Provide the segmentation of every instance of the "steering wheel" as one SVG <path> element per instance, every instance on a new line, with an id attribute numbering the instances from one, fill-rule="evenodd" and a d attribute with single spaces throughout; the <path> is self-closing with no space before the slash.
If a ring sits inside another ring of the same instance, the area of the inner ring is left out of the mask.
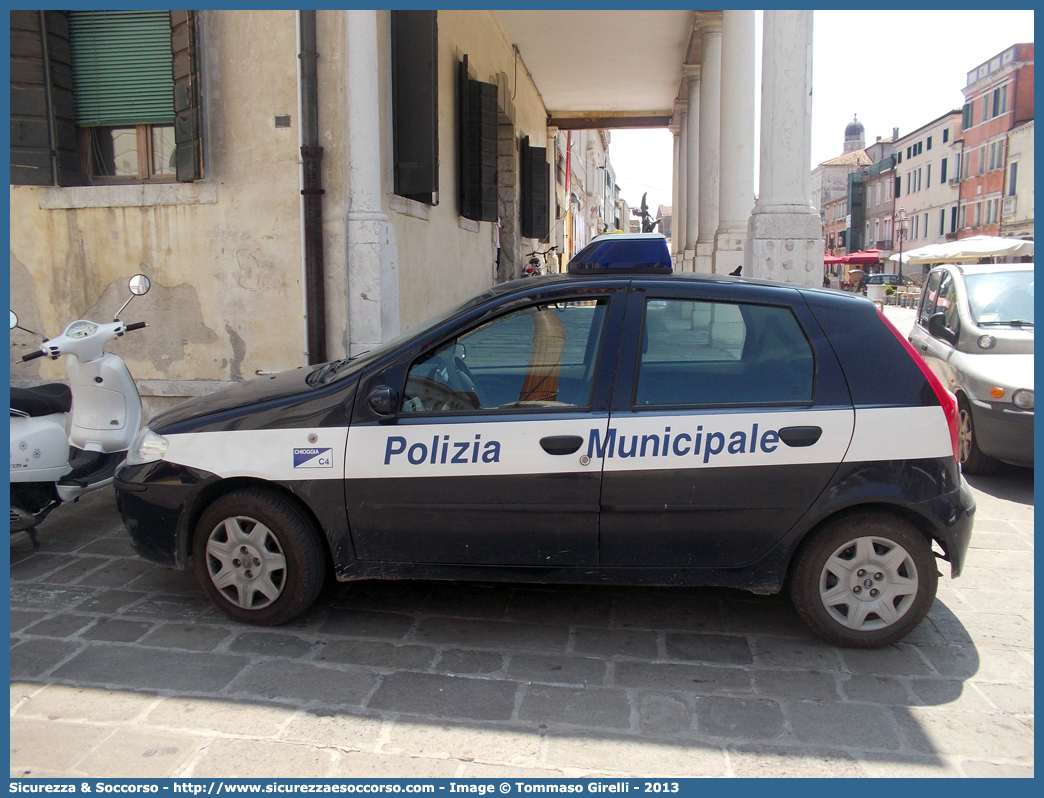
<path id="1" fill-rule="evenodd" d="M 452 359 L 457 378 L 461 385 L 463 390 L 472 394 L 479 400 L 479 407 L 485 407 L 486 403 L 479 393 L 476 382 L 472 373 L 461 357 L 454 355 Z"/>
<path id="2" fill-rule="evenodd" d="M 462 391 L 455 391 L 449 386 L 439 381 L 417 375 L 412 375 L 407 378 L 405 394 L 412 397 L 420 403 L 420 407 L 414 406 L 413 411 L 437 411 L 472 410 L 479 409 L 480 405 L 475 394 Z"/>

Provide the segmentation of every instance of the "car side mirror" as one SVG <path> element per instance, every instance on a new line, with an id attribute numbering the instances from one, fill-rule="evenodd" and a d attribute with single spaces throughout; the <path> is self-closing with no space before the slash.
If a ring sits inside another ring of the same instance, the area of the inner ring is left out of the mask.
<path id="1" fill-rule="evenodd" d="M 389 417 L 395 414 L 397 395 L 389 386 L 381 385 L 372 390 L 367 398 L 367 402 L 373 412 L 380 416 Z"/>
<path id="2" fill-rule="evenodd" d="M 946 315 L 942 311 L 929 316 L 927 327 L 929 334 L 954 346 L 956 345 L 958 338 L 957 333 L 949 329 L 946 325 Z"/>

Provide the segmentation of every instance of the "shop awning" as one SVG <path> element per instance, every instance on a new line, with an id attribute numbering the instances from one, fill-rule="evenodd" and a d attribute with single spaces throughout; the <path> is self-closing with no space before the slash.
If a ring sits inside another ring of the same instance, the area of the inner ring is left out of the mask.
<path id="1" fill-rule="evenodd" d="M 846 255 L 842 257 L 842 262 L 850 264 L 872 264 L 879 263 L 881 259 L 881 250 L 877 249 L 869 249 Z"/>
<path id="2" fill-rule="evenodd" d="M 826 255 L 824 258 L 824 265 L 835 265 L 843 262 L 843 257 Z"/>
<path id="3" fill-rule="evenodd" d="M 1034 256 L 1034 242 L 1020 239 L 991 236 L 974 236 L 964 239 L 931 245 L 908 251 L 903 253 L 903 262 L 917 264 L 953 261 L 976 261 L 982 258 L 993 257 L 1011 257 Z M 899 255 L 893 255 L 891 260 L 897 260 Z"/>

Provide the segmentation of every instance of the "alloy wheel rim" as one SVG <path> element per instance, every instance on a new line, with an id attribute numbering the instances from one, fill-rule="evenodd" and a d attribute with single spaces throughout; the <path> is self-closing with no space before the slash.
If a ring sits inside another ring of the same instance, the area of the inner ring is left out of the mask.
<path id="1" fill-rule="evenodd" d="M 916 566 L 910 554 L 899 544 L 886 538 L 874 536 L 866 536 L 853 539 L 840 546 L 827 558 L 819 577 L 819 595 L 824 607 L 833 620 L 852 631 L 868 632 L 886 628 L 896 623 L 909 611 L 915 600 L 919 583 Z"/>
<path id="2" fill-rule="evenodd" d="M 960 461 L 962 464 L 966 462 L 970 456 L 973 439 L 973 433 L 970 412 L 966 409 L 962 408 L 959 412 L 959 451 Z"/>
<path id="3" fill-rule="evenodd" d="M 278 540 L 270 528 L 255 519 L 245 516 L 235 516 L 224 519 L 209 534 L 206 547 L 206 561 L 208 573 L 213 585 L 232 604 L 243 609 L 259 610 L 271 605 L 282 594 L 286 578 L 286 560 Z"/>

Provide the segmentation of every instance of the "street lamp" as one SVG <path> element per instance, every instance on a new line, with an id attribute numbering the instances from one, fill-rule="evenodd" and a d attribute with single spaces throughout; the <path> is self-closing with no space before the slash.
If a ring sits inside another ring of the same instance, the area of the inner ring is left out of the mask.
<path id="1" fill-rule="evenodd" d="M 901 207 L 895 215 L 895 234 L 898 238 L 899 242 L 899 269 L 898 274 L 900 286 L 902 284 L 903 276 L 903 260 L 902 256 L 903 246 L 908 218 L 905 212 L 905 208 Z"/>

